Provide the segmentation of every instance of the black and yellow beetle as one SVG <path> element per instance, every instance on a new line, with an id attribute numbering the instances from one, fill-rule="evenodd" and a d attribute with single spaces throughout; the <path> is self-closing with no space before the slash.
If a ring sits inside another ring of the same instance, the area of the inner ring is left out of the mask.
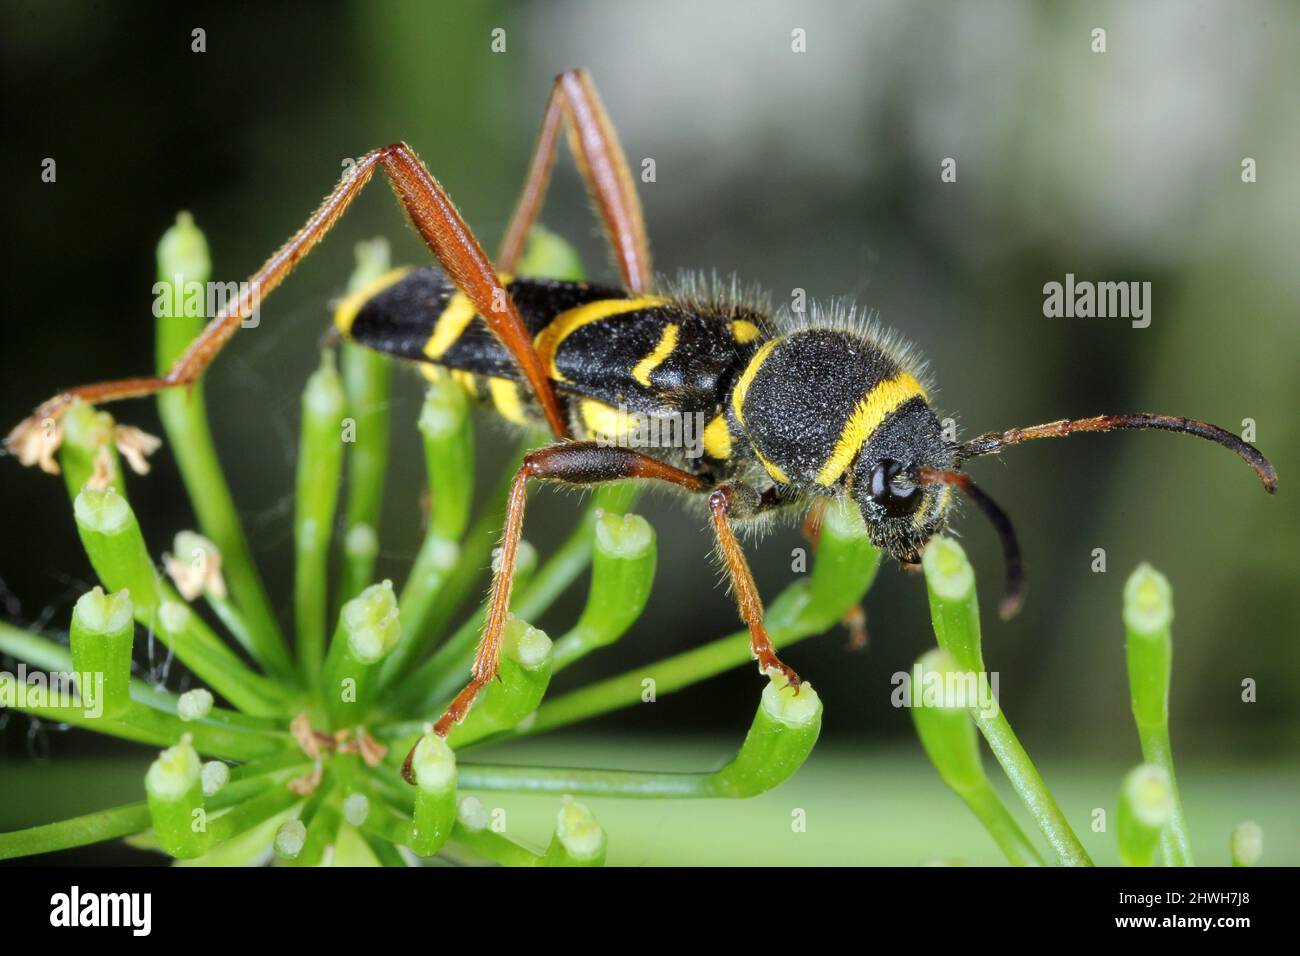
<path id="1" fill-rule="evenodd" d="M 513 422 L 549 424 L 557 442 L 527 455 L 511 487 L 501 547 L 473 677 L 434 727 L 444 737 L 497 671 L 529 479 L 584 485 L 634 478 L 666 482 L 706 498 L 711 521 L 760 669 L 798 683 L 796 674 L 779 660 L 764 628 L 762 604 L 732 525 L 780 510 L 849 495 L 858 504 L 874 542 L 902 562 L 916 562 L 927 541 L 946 527 L 959 488 L 992 519 L 1002 538 L 1008 574 L 1003 616 L 1014 614 L 1023 593 L 1019 550 L 1007 516 L 961 470 L 966 461 L 1029 440 L 1089 431 L 1152 428 L 1196 434 L 1233 450 L 1253 467 L 1269 492 L 1276 490 L 1276 470 L 1257 449 L 1227 431 L 1202 422 L 1153 414 L 1106 415 L 986 434 L 961 444 L 946 436 L 927 396 L 918 360 L 888 335 L 847 318 L 774 319 L 762 304 L 704 284 L 655 293 L 641 208 L 618 140 L 587 73 L 573 69 L 556 77 L 522 195 L 495 263 L 490 262 L 442 188 L 404 143 L 374 150 L 358 160 L 306 224 L 243 286 L 239 299 L 216 316 L 165 376 L 111 381 L 68 390 L 46 402 L 9 434 L 5 445 L 25 463 L 51 466 L 60 417 L 74 400 L 102 403 L 194 383 L 264 295 L 268 295 L 327 232 L 378 169 L 383 169 L 405 210 L 441 268 L 392 272 L 344 302 L 335 313 L 338 331 L 364 346 L 451 373 Z M 621 286 L 510 278 L 543 201 L 562 128 L 567 135 L 614 250 Z M 700 422 L 699 445 L 636 442 L 638 422 L 678 422 L 667 433 L 685 437 L 687 420 Z"/>

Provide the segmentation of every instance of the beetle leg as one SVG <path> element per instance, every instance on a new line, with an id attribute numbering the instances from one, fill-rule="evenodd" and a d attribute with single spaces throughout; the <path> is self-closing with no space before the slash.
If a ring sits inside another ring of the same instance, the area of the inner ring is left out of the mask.
<path id="1" fill-rule="evenodd" d="M 121 379 L 68 389 L 44 403 L 5 438 L 6 448 L 27 460 L 31 447 L 57 433 L 57 422 L 75 400 L 98 403 L 143 396 L 196 382 L 264 296 L 269 295 L 329 231 L 379 168 L 383 170 L 411 221 L 444 270 L 511 353 L 534 392 L 556 437 L 567 438 L 568 428 L 546 371 L 535 350 L 531 336 L 499 275 L 440 184 L 406 144 L 395 144 L 366 153 L 327 197 L 303 227 L 278 249 L 242 287 L 239 297 L 216 315 L 163 376 Z"/>
<path id="2" fill-rule="evenodd" d="M 566 128 L 572 152 L 601 219 L 627 289 L 638 293 L 648 291 L 652 277 L 650 254 L 641 205 L 616 132 L 605 111 L 590 75 L 585 70 L 573 69 L 560 74 L 554 82 L 521 195 L 506 232 L 497 260 L 502 271 L 513 272 L 543 203 L 555 158 L 561 124 Z"/>
<path id="3" fill-rule="evenodd" d="M 632 449 L 601 445 L 594 442 L 570 442 L 550 446 L 526 455 L 513 480 L 509 494 L 504 528 L 495 566 L 487 613 L 469 683 L 458 693 L 434 727 L 435 733 L 444 736 L 465 717 L 478 694 L 497 674 L 525 508 L 528 479 L 585 486 L 633 478 L 653 479 L 668 482 L 693 492 L 703 492 L 706 488 L 704 480 Z"/>
<path id="4" fill-rule="evenodd" d="M 750 632 L 751 654 L 758 663 L 761 674 L 769 675 L 774 672 L 782 674 L 793 688 L 799 688 L 800 679 L 795 671 L 779 659 L 764 625 L 764 608 L 746 558 L 731 525 L 730 516 L 736 504 L 736 489 L 724 484 L 711 491 L 708 502 L 710 515 L 720 553 L 726 566 L 741 617 Z"/>

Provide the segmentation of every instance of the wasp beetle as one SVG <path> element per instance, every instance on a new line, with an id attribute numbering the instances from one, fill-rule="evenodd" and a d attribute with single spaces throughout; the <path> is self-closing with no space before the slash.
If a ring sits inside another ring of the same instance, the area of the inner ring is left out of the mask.
<path id="1" fill-rule="evenodd" d="M 370 151 L 351 168 L 304 226 L 262 266 L 162 377 L 126 379 L 73 388 L 52 398 L 9 434 L 5 444 L 25 463 L 52 467 L 49 430 L 74 400 L 101 403 L 195 383 L 251 311 L 325 235 L 377 171 L 382 171 L 440 267 L 391 272 L 341 303 L 334 318 L 339 333 L 369 348 L 451 373 L 513 423 L 545 423 L 557 441 L 525 456 L 512 484 L 486 618 L 471 678 L 434 727 L 444 737 L 497 672 L 529 479 L 585 486 L 632 478 L 667 483 L 703 498 L 760 671 L 798 683 L 796 673 L 779 659 L 765 630 L 763 606 L 735 532 L 735 525 L 845 495 L 857 503 L 874 543 L 902 562 L 915 563 L 927 541 L 947 527 L 960 491 L 991 519 L 1001 538 L 1007 570 L 1002 615 L 1014 614 L 1024 591 L 1020 553 L 1009 519 L 963 470 L 967 461 L 1029 440 L 1119 429 L 1161 429 L 1199 436 L 1231 449 L 1253 467 L 1269 493 L 1276 489 L 1276 471 L 1256 448 L 1223 429 L 1195 420 L 1147 413 L 1102 416 L 992 432 L 961 443 L 947 436 L 931 404 L 918 357 L 892 337 L 845 314 L 773 319 L 762 303 L 704 283 L 668 288 L 655 287 L 642 212 L 622 149 L 588 74 L 572 69 L 555 78 L 522 194 L 495 262 L 490 261 L 442 188 L 408 146 L 398 144 Z M 542 205 L 561 132 L 566 133 L 622 273 L 619 286 L 510 277 Z M 689 455 L 674 447 L 631 447 L 624 439 L 633 416 L 696 416 L 703 422 L 701 454 Z"/>

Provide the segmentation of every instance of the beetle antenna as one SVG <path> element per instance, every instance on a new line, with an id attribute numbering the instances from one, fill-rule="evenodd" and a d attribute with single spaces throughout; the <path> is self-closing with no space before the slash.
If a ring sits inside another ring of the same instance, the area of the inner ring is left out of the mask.
<path id="1" fill-rule="evenodd" d="M 956 447 L 958 463 L 977 457 L 1000 452 L 1005 447 L 1040 438 L 1065 437 L 1078 432 L 1104 432 L 1127 429 L 1157 429 L 1190 434 L 1216 443 L 1234 452 L 1252 467 L 1269 493 L 1275 493 L 1278 479 L 1275 468 L 1259 450 L 1236 435 L 1214 425 L 1192 419 L 1146 413 L 1100 416 L 1075 420 L 1064 420 L 1001 432 L 985 433 Z"/>
<path id="2" fill-rule="evenodd" d="M 922 468 L 918 472 L 918 481 L 923 484 L 943 484 L 957 487 L 969 497 L 990 520 L 998 534 L 1003 549 L 1006 580 L 1004 593 L 999 606 L 1000 617 L 1007 621 L 1018 613 L 1023 603 L 1025 590 L 1024 567 L 1019 544 L 1012 524 L 1006 513 L 963 472 Z"/>

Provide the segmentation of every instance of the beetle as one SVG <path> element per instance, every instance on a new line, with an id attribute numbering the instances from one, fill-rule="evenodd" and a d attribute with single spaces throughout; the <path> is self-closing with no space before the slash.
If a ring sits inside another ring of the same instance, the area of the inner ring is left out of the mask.
<path id="1" fill-rule="evenodd" d="M 488 607 L 471 678 L 433 727 L 444 737 L 497 673 L 530 480 L 585 486 L 633 478 L 665 483 L 702 498 L 759 668 L 798 687 L 799 676 L 778 657 L 765 628 L 763 605 L 736 534 L 736 526 L 781 511 L 848 497 L 858 505 L 873 542 L 903 563 L 915 563 L 929 539 L 946 529 L 961 491 L 992 521 L 1001 539 L 1007 573 L 1002 616 L 1014 615 L 1023 597 L 1022 561 L 1010 520 L 964 471 L 965 462 L 1031 440 L 1121 429 L 1159 429 L 1195 435 L 1229 448 L 1251 465 L 1270 494 L 1277 488 L 1276 469 L 1255 447 L 1222 428 L 1186 418 L 1145 413 L 1097 416 L 987 433 L 962 443 L 948 438 L 930 401 L 920 359 L 891 334 L 836 312 L 774 318 L 762 304 L 703 283 L 674 288 L 656 288 L 641 207 L 620 143 L 588 73 L 576 68 L 555 78 L 522 192 L 494 264 L 488 258 L 446 193 L 409 146 L 401 143 L 367 152 L 344 176 L 302 228 L 275 252 L 164 374 L 74 387 L 47 401 L 8 435 L 5 446 L 23 462 L 53 470 L 59 419 L 73 401 L 102 403 L 194 384 L 251 312 L 321 240 L 374 175 L 382 170 L 439 268 L 392 271 L 343 301 L 334 313 L 336 330 L 359 344 L 455 377 L 512 422 L 546 424 L 557 441 L 526 455 L 511 485 Z M 619 286 L 511 277 L 544 199 L 563 129 L 613 249 L 621 278 Z M 663 420 L 696 415 L 703 423 L 702 454 L 629 441 L 637 417 Z"/>

